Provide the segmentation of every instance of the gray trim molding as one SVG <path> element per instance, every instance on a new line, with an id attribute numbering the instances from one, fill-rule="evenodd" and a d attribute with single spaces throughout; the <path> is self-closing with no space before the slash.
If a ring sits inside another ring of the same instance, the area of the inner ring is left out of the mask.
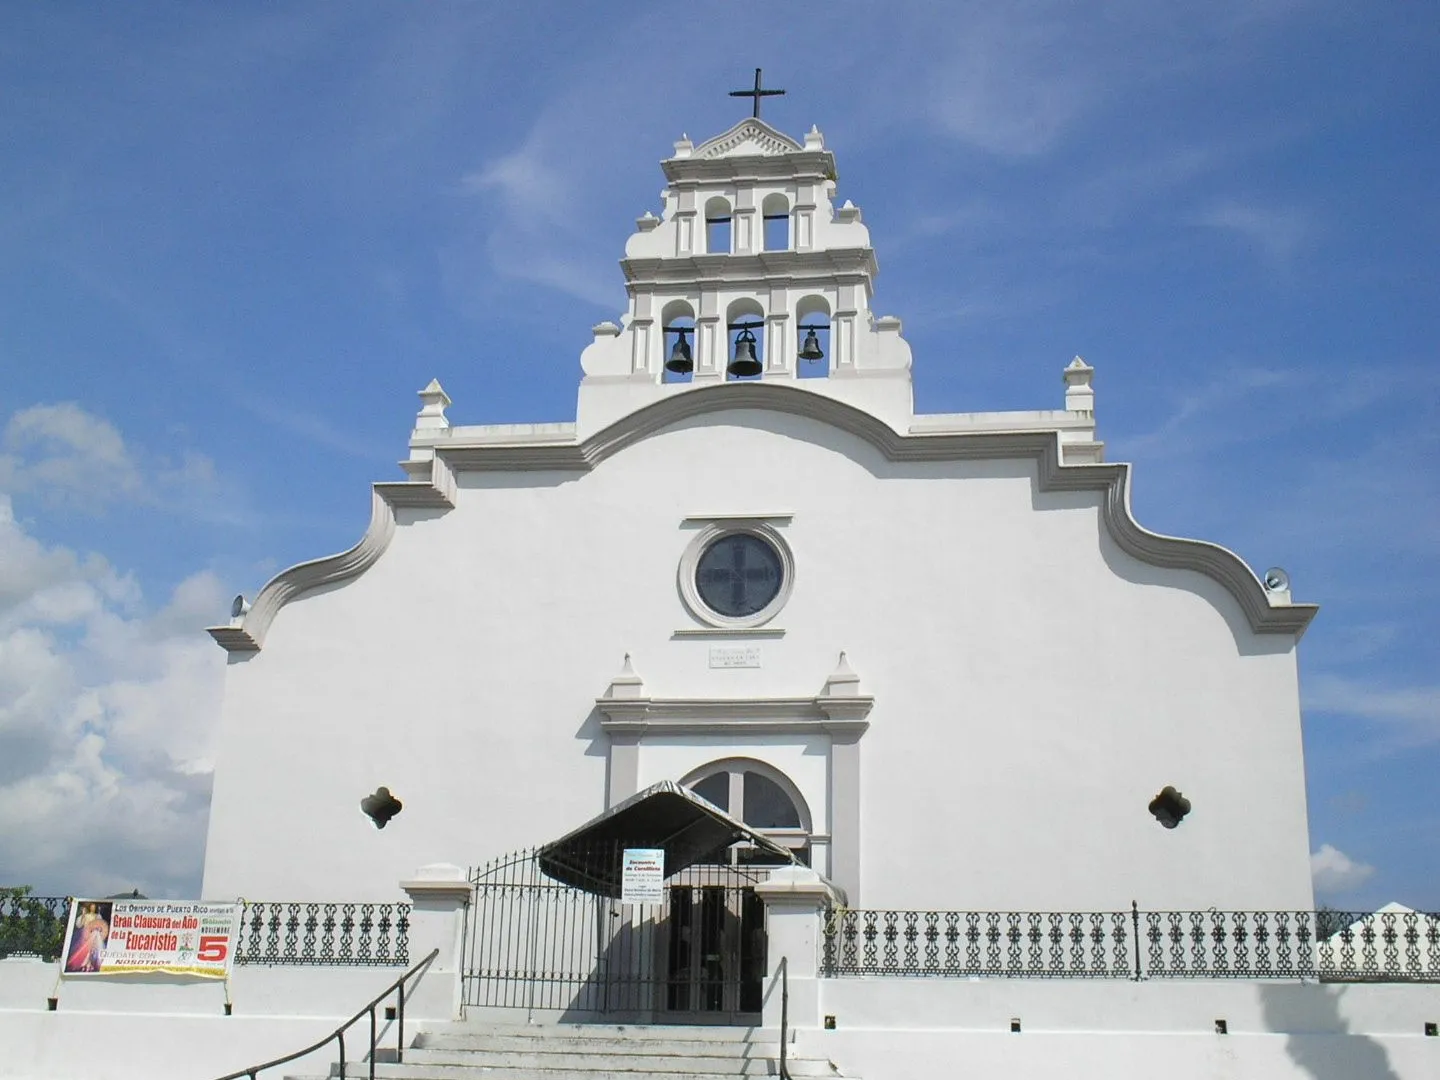
<path id="1" fill-rule="evenodd" d="M 279 573 L 264 586 L 247 612 L 227 625 L 207 628 L 207 632 L 229 653 L 243 653 L 260 651 L 271 622 L 286 603 L 308 591 L 358 576 L 374 563 L 388 546 L 395 530 L 395 509 L 401 507 L 453 508 L 455 501 L 455 477 L 449 466 L 438 458 L 432 462 L 430 482 L 388 482 L 373 484 L 371 520 L 365 532 L 355 546 L 342 553 L 298 564 Z"/>
<path id="2" fill-rule="evenodd" d="M 608 733 L 639 736 L 686 734 L 710 735 L 827 733 L 857 737 L 869 727 L 868 716 L 874 704 L 873 696 L 835 696 L 825 694 L 799 698 L 704 699 L 628 698 L 601 697 L 595 703 L 602 716 L 600 727 Z"/>
<path id="3" fill-rule="evenodd" d="M 386 549 L 394 529 L 395 506 L 454 507 L 455 473 L 466 470 L 586 472 L 630 446 L 680 421 L 727 410 L 756 409 L 804 417 L 830 425 L 870 443 L 889 460 L 902 462 L 1031 458 L 1037 460 L 1040 491 L 1102 491 L 1101 518 L 1118 547 L 1136 559 L 1161 568 L 1195 570 L 1217 581 L 1236 599 L 1255 633 L 1302 635 L 1319 606 L 1292 602 L 1266 591 L 1255 573 L 1239 556 L 1216 543 L 1161 535 L 1138 524 L 1130 507 L 1129 464 L 1062 464 L 1058 430 L 1000 430 L 900 434 L 872 415 L 840 401 L 784 382 L 711 383 L 675 393 L 633 412 L 585 439 L 498 445 L 492 442 L 465 444 L 462 428 L 424 442 L 434 451 L 430 480 L 376 484 L 371 524 L 358 544 L 347 552 L 295 566 L 274 577 L 262 590 L 250 612 L 236 625 L 209 629 L 219 644 L 231 652 L 259 650 L 270 622 L 283 604 L 310 589 L 358 576 Z"/>

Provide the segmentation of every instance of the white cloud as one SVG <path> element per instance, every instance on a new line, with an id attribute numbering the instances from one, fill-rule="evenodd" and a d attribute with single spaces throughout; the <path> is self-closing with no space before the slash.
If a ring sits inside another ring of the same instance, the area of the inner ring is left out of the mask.
<path id="1" fill-rule="evenodd" d="M 1234 424 L 1232 419 L 1242 407 L 1251 407 L 1303 382 L 1302 373 L 1291 370 L 1251 365 L 1226 367 L 1206 381 L 1189 387 L 1176 402 L 1173 412 L 1151 431 L 1132 435 L 1118 434 L 1111 439 L 1119 460 L 1150 459 L 1166 454 L 1190 454 L 1198 444 L 1211 449 L 1218 443 L 1266 436 L 1266 429 L 1252 429 Z"/>
<path id="2" fill-rule="evenodd" d="M 1403 686 L 1391 685 L 1380 686 L 1334 675 L 1320 675 L 1304 681 L 1302 687 L 1304 708 L 1308 711 L 1346 715 L 1363 719 L 1385 730 L 1389 737 L 1389 748 L 1395 748 L 1440 743 L 1440 684 Z"/>
<path id="3" fill-rule="evenodd" d="M 82 502 L 106 502 L 142 493 L 142 476 L 119 431 L 112 424 L 69 401 L 56 404 L 38 404 L 17 412 L 7 422 L 3 441 L 7 453 L 0 456 L 0 488 L 16 491 L 34 491 L 46 498 Z"/>
<path id="4" fill-rule="evenodd" d="M 561 171 L 544 161 L 533 142 L 518 150 L 493 161 L 462 178 L 462 186 L 470 194 L 497 192 L 514 211 L 533 215 L 546 220 L 562 220 L 567 216 L 568 205 L 573 199 L 573 192 Z"/>
<path id="5" fill-rule="evenodd" d="M 0 493 L 32 494 L 48 506 L 67 506 L 101 514 L 112 505 L 126 503 L 164 509 L 203 520 L 227 524 L 242 524 L 247 516 L 236 507 L 240 504 L 208 456 L 182 447 L 174 458 L 130 446 L 115 425 L 73 402 L 34 404 L 11 415 L 0 439 Z"/>
<path id="6" fill-rule="evenodd" d="M 1331 845 L 1325 843 L 1311 855 L 1311 868 L 1313 884 L 1317 892 L 1328 894 L 1339 894 L 1353 891 L 1365 883 L 1374 873 L 1375 867 L 1354 860 Z"/>
<path id="7" fill-rule="evenodd" d="M 106 893 L 138 887 L 151 895 L 192 893 L 197 886 L 203 848 L 223 657 L 201 630 L 224 607 L 225 591 L 214 575 L 199 572 L 178 584 L 164 608 L 147 613 L 137 585 L 101 558 L 41 544 L 15 521 L 8 496 L 0 494 L 0 862 L 7 884 L 32 884 L 42 893 Z"/>
<path id="8" fill-rule="evenodd" d="M 1205 210 L 1198 218 L 1200 224 L 1234 234 L 1273 263 L 1288 263 L 1311 239 L 1313 228 L 1308 213 L 1296 207 L 1272 207 L 1232 200 L 1218 203 Z"/>
<path id="9" fill-rule="evenodd" d="M 1083 62 L 1071 46 L 1077 27 L 1067 18 L 1066 5 L 1032 4 L 1020 9 L 975 5 L 942 39 L 944 48 L 931 70 L 929 91 L 925 96 L 932 118 L 946 134 L 984 151 L 1003 156 L 1032 156 L 1048 150 L 1077 118 L 1089 110 L 1105 92 L 1105 80 L 1113 75 L 1092 63 Z"/>

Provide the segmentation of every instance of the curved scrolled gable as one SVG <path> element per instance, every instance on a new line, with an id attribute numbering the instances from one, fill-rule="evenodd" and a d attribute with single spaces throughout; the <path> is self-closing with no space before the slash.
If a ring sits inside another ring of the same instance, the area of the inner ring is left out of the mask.
<path id="1" fill-rule="evenodd" d="M 1130 506 L 1130 464 L 1061 464 L 1059 432 L 1042 430 L 920 434 L 900 434 L 870 414 L 848 404 L 791 385 L 757 382 L 720 384 L 694 388 L 642 407 L 580 442 L 466 445 L 462 438 L 437 446 L 430 481 L 374 483 L 371 522 L 357 544 L 345 552 L 299 564 L 280 572 L 264 586 L 243 618 L 208 631 L 229 652 L 258 652 L 271 622 L 286 603 L 313 589 L 358 577 L 383 554 L 395 532 L 395 508 L 409 506 L 451 509 L 455 503 L 455 472 L 531 470 L 587 472 L 626 448 L 680 421 L 722 411 L 756 409 L 799 416 L 822 422 L 866 441 L 891 461 L 930 461 L 1033 458 L 1037 461 L 1040 491 L 1104 491 L 1100 515 L 1111 537 L 1121 549 L 1141 562 L 1161 568 L 1199 571 L 1222 585 L 1237 601 L 1255 633 L 1302 635 L 1319 607 L 1313 604 L 1273 603 L 1254 571 L 1236 554 L 1213 542 L 1168 536 L 1148 530 L 1136 521 Z"/>

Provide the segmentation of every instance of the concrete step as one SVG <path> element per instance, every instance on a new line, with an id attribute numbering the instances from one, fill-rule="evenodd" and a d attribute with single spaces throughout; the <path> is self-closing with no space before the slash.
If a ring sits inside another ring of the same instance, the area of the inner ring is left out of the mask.
<path id="1" fill-rule="evenodd" d="M 593 1066 L 638 1071 L 671 1071 L 677 1062 L 683 1062 L 701 1071 L 718 1071 L 723 1068 L 740 1066 L 748 1062 L 769 1060 L 769 1054 L 736 1053 L 706 1054 L 660 1050 L 641 1050 L 633 1045 L 629 1048 L 598 1052 L 588 1048 L 548 1049 L 542 1046 L 523 1049 L 416 1049 L 405 1052 L 405 1062 L 433 1064 L 512 1065 L 578 1070 Z"/>
<path id="2" fill-rule="evenodd" d="M 416 1048 L 455 1050 L 532 1050 L 538 1047 L 576 1052 L 600 1054 L 644 1052 L 675 1055 L 725 1053 L 747 1048 L 752 1052 L 779 1054 L 779 1039 L 773 1035 L 749 1040 L 643 1037 L 629 1037 L 622 1035 L 555 1035 L 550 1029 L 539 1028 L 490 1034 L 448 1032 L 419 1034 L 414 1044 Z"/>
<path id="3" fill-rule="evenodd" d="M 731 1080 L 740 1075 L 733 1068 L 718 1072 L 701 1072 L 688 1069 L 682 1063 L 675 1071 L 639 1073 L 627 1070 L 591 1069 L 580 1072 L 502 1066 L 483 1067 L 434 1065 L 376 1064 L 374 1076 L 379 1080 L 718 1080 L 723 1077 Z M 347 1063 L 345 1080 L 364 1080 L 370 1076 L 368 1064 Z M 328 1077 L 314 1076 L 290 1077 L 286 1080 L 336 1080 L 339 1072 L 333 1068 Z M 772 1072 L 748 1075 L 778 1076 L 777 1066 Z"/>
<path id="4" fill-rule="evenodd" d="M 419 1032 L 403 1063 L 379 1060 L 374 1067 L 376 1080 L 718 1080 L 722 1077 L 778 1077 L 779 1033 L 756 1028 L 692 1025 L 576 1024 L 539 1025 L 459 1022 L 437 1030 Z M 791 1054 L 786 1061 L 794 1078 L 839 1078 L 842 1074 L 828 1060 Z M 369 1063 L 348 1061 L 344 1079 L 370 1076 Z M 338 1071 L 332 1067 L 329 1078 L 290 1077 L 286 1080 L 337 1080 Z"/>
<path id="5" fill-rule="evenodd" d="M 536 1024 L 459 1021 L 447 1025 L 443 1032 L 432 1033 L 438 1035 L 488 1036 L 499 1035 L 542 1036 L 549 1039 L 575 1039 L 608 1038 L 741 1042 L 779 1038 L 775 1031 L 751 1027 L 720 1025 L 614 1024 L 591 1023 L 575 1024 Z"/>
<path id="6" fill-rule="evenodd" d="M 529 1069 L 574 1077 L 587 1076 L 596 1070 L 630 1073 L 639 1076 L 683 1070 L 693 1073 L 738 1076 L 768 1076 L 777 1074 L 778 1055 L 762 1051 L 704 1055 L 657 1052 L 637 1053 L 632 1045 L 630 1052 L 595 1053 L 588 1050 L 545 1051 L 481 1050 L 464 1051 L 415 1049 L 405 1052 L 405 1065 L 455 1065 L 487 1070 L 502 1068 Z M 834 1076 L 835 1072 L 824 1059 L 789 1058 L 789 1071 L 796 1077 Z"/>

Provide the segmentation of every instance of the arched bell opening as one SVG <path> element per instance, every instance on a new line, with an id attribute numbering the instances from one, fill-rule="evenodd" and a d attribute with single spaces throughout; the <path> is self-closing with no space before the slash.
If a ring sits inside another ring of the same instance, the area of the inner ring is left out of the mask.
<path id="1" fill-rule="evenodd" d="M 661 313 L 663 360 L 662 383 L 687 383 L 693 380 L 694 362 L 694 352 L 696 345 L 694 309 L 687 301 L 679 300 L 666 304 Z"/>
<path id="2" fill-rule="evenodd" d="M 730 203 L 725 198 L 717 196 L 706 201 L 704 212 L 705 222 L 705 253 L 730 253 L 732 249 L 732 209 Z"/>
<path id="3" fill-rule="evenodd" d="M 831 369 L 830 303 L 822 296 L 811 295 L 802 298 L 797 306 L 795 347 L 797 378 L 827 377 Z"/>
<path id="4" fill-rule="evenodd" d="M 773 193 L 763 199 L 762 208 L 763 249 L 767 251 L 788 250 L 791 246 L 790 203 L 784 194 Z"/>
<path id="5" fill-rule="evenodd" d="M 727 337 L 729 349 L 726 371 L 727 379 L 736 380 L 760 377 L 764 367 L 764 313 L 759 303 L 750 298 L 732 303 L 727 310 Z"/>

